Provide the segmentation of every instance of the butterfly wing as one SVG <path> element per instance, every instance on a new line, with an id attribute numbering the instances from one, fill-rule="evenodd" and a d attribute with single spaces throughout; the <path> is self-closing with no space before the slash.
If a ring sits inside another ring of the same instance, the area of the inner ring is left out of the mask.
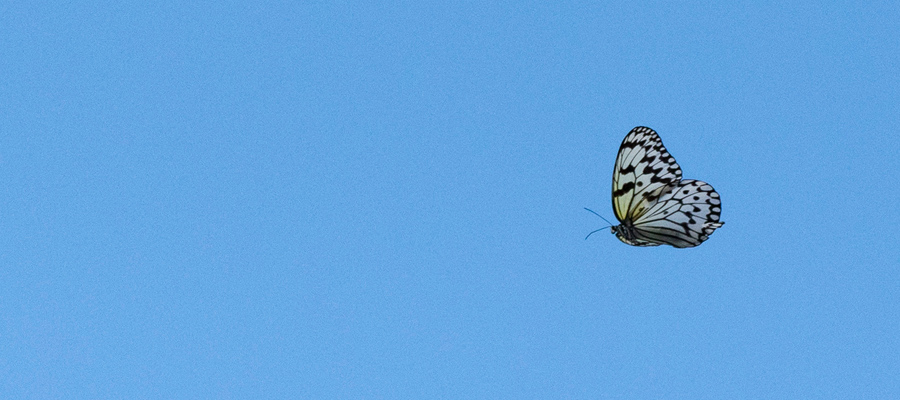
<path id="1" fill-rule="evenodd" d="M 614 169 L 612 195 L 613 208 L 617 218 L 621 222 L 637 220 L 656 204 L 662 196 L 672 189 L 681 180 L 682 172 L 680 167 L 664 147 L 657 133 L 648 127 L 639 126 L 632 129 L 621 144 Z"/>
<path id="2" fill-rule="evenodd" d="M 707 183 L 695 180 L 683 180 L 673 185 L 666 191 L 659 200 L 633 221 L 633 229 L 635 241 L 668 244 L 678 248 L 693 247 L 708 239 L 713 232 L 724 224 L 720 221 L 721 203 L 718 193 Z"/>

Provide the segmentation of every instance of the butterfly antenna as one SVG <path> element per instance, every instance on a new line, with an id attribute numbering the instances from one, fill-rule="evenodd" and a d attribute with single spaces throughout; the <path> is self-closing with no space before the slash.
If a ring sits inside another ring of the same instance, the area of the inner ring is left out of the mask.
<path id="1" fill-rule="evenodd" d="M 586 208 L 583 208 L 586 210 L 596 215 L 602 219 L 609 224 L 610 224 L 609 227 L 613 226 L 614 225 L 605 218 L 599 214 L 590 209 Z M 602 227 L 601 229 L 603 229 Z"/>
<path id="2" fill-rule="evenodd" d="M 585 237 L 585 241 L 586 240 L 594 233 L 605 229 L 609 227 L 604 227 L 591 232 Z"/>
<path id="3" fill-rule="evenodd" d="M 602 230 L 614 226 L 609 221 L 604 218 L 604 217 L 590 209 L 587 208 L 583 208 L 586 210 L 596 215 L 602 219 L 610 225 L 596 230 L 589 233 L 585 238 L 586 241 L 592 234 Z"/>

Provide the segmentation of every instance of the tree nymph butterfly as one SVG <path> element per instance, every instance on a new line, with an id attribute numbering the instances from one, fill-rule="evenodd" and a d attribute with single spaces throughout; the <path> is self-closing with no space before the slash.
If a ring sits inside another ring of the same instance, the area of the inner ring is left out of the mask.
<path id="1" fill-rule="evenodd" d="M 639 126 L 632 129 L 621 144 L 615 164 L 612 185 L 612 200 L 614 212 L 620 224 L 611 228 L 611 232 L 624 243 L 635 246 L 655 246 L 666 244 L 679 248 L 695 247 L 707 240 L 713 232 L 724 224 L 720 220 L 721 202 L 718 194 L 711 185 L 698 180 L 682 179 L 681 168 L 667 151 L 657 133 L 648 127 Z"/>

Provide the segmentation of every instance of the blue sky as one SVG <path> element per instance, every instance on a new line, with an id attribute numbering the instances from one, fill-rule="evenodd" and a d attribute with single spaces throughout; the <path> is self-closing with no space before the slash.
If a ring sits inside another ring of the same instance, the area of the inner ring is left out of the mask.
<path id="1" fill-rule="evenodd" d="M 0 398 L 582 398 L 587 399 L 900 398 L 900 283 L 896 209 L 900 114 L 900 10 L 894 2 L 340 2 L 223 2 L 23 2 L 0 6 Z M 582 206 L 612 218 L 609 183 L 618 146 L 628 131 L 639 124 L 655 128 L 688 177 L 710 182 L 722 196 L 724 226 L 699 248 L 630 248 L 606 233 L 582 239 L 604 223 Z"/>

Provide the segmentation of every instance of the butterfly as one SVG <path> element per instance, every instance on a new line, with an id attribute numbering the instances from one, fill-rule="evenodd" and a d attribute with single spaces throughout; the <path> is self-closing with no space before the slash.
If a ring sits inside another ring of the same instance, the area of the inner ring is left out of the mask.
<path id="1" fill-rule="evenodd" d="M 612 186 L 612 200 L 614 212 L 620 224 L 611 228 L 611 232 L 624 243 L 635 246 L 656 246 L 665 244 L 680 248 L 695 247 L 707 240 L 713 232 L 724 224 L 720 221 L 721 205 L 719 194 L 707 183 L 698 180 L 682 179 L 682 170 L 665 148 L 658 134 L 648 127 L 638 126 L 631 130 L 621 144 L 614 168 Z"/>

